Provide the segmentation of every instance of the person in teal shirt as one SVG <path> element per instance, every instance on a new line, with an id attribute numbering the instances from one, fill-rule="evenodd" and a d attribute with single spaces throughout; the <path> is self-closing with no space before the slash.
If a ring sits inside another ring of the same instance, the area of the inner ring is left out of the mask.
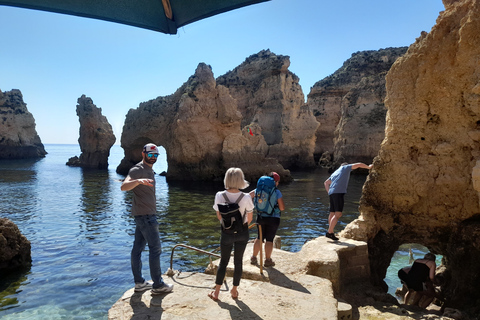
<path id="1" fill-rule="evenodd" d="M 351 171 L 358 168 L 371 169 L 372 164 L 368 165 L 360 162 L 352 164 L 344 163 L 323 183 L 329 196 L 330 206 L 330 211 L 328 220 L 329 226 L 326 237 L 336 241 L 338 240 L 334 233 L 334 229 L 339 219 L 341 218 L 344 205 L 344 195 L 346 194 Z"/>

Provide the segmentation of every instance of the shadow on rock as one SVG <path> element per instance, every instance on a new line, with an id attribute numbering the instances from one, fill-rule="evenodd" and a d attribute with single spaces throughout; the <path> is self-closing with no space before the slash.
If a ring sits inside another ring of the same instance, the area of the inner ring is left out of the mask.
<path id="1" fill-rule="evenodd" d="M 162 318 L 163 310 L 161 306 L 163 298 L 166 296 L 164 295 L 156 295 L 151 297 L 150 308 L 142 301 L 143 294 L 150 294 L 150 291 L 147 291 L 139 293 L 135 292 L 130 299 L 130 304 L 132 308 L 133 312 L 133 317 L 132 315 L 131 320 L 136 320 L 145 319 L 148 313 L 148 319 L 156 320 L 160 320 Z M 154 316 L 150 315 L 153 314 L 148 309 L 154 309 L 155 311 Z"/>
<path id="2" fill-rule="evenodd" d="M 311 292 L 298 282 L 292 280 L 285 275 L 285 274 L 274 268 L 270 268 L 266 270 L 269 276 L 270 282 L 271 284 L 298 291 L 304 293 L 310 294 Z"/>
<path id="3" fill-rule="evenodd" d="M 230 313 L 230 318 L 233 319 L 243 319 L 256 320 L 260 320 L 264 319 L 250 309 L 246 304 L 239 299 L 235 299 L 236 305 L 234 305 L 220 301 L 217 302 L 220 307 L 229 311 Z"/>

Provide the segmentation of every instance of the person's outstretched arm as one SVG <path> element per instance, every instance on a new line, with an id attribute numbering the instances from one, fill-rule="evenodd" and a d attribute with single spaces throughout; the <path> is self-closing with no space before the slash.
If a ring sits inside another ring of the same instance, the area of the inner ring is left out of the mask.
<path id="1" fill-rule="evenodd" d="M 121 186 L 121 190 L 124 191 L 128 191 L 133 189 L 139 185 L 146 185 L 152 187 L 153 187 L 153 180 L 144 178 L 145 179 L 133 179 L 128 175 L 123 182 Z"/>
<path id="2" fill-rule="evenodd" d="M 360 163 L 356 163 L 352 164 L 352 170 L 359 168 L 370 169 L 373 165 L 374 164 L 367 165 L 363 163 L 359 162 Z"/>

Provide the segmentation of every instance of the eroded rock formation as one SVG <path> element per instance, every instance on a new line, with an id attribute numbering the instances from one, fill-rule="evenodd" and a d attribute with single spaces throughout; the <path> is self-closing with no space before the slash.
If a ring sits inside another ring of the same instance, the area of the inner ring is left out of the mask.
<path id="1" fill-rule="evenodd" d="M 269 148 L 268 155 L 276 159 L 285 167 L 311 168 L 315 166 L 313 155 L 315 140 L 314 133 L 318 127 L 318 123 L 304 102 L 304 95 L 297 76 L 288 70 L 290 63 L 289 57 L 275 54 L 267 50 L 262 50 L 257 54 L 250 56 L 240 66 L 222 76 L 217 78 L 217 83 L 228 88 L 231 95 L 238 103 L 238 109 L 242 115 L 241 123 L 242 127 L 251 124 L 258 124 Z"/>
<path id="2" fill-rule="evenodd" d="M 372 279 L 376 283 L 381 285 L 392 257 L 399 245 L 406 243 L 418 243 L 443 256 L 446 280 L 443 290 L 447 298 L 448 305 L 474 310 L 475 314 L 480 314 L 478 285 L 480 281 L 480 212 L 479 199 L 480 137 L 480 33 L 480 2 L 476 0 L 444 1 L 445 11 L 440 13 L 437 23 L 429 33 L 424 32 L 409 48 L 406 54 L 395 62 L 387 76 L 387 96 L 385 101 L 387 112 L 386 136 L 364 188 L 360 206 L 361 217 L 347 226 L 344 234 L 359 240 L 368 240 Z"/>
<path id="3" fill-rule="evenodd" d="M 22 93 L 18 90 L 13 90 L 4 92 L 0 91 L 0 159 L 9 159 L 38 158 L 43 157 L 47 154 L 35 128 L 35 121 L 33 115 L 28 111 L 23 99 Z"/>
<path id="4" fill-rule="evenodd" d="M 378 153 L 381 143 L 384 138 L 385 118 L 386 110 L 384 106 L 385 90 L 385 76 L 395 60 L 406 52 L 406 47 L 399 48 L 389 48 L 376 51 L 364 51 L 355 53 L 335 73 L 316 83 L 310 90 L 307 103 L 320 125 L 316 132 L 315 158 L 319 159 L 323 153 L 326 159 L 322 159 L 323 165 L 336 166 L 343 162 L 361 161 L 369 164 Z"/>
<path id="5" fill-rule="evenodd" d="M 268 147 L 261 133 L 261 128 L 254 124 L 242 128 L 241 123 L 242 116 L 237 107 L 237 102 L 230 94 L 228 89 L 221 85 L 217 85 L 210 66 L 200 63 L 197 68 L 194 75 L 172 95 L 151 100 L 140 104 L 139 108 L 129 110 L 122 133 L 121 144 L 126 154 L 116 171 L 121 174 L 126 174 L 131 166 L 141 160 L 141 151 L 144 144 L 152 142 L 166 149 L 168 165 L 167 179 L 176 180 L 222 180 L 226 169 L 232 166 L 241 167 L 249 181 L 273 170 L 278 172 L 286 182 L 291 178 L 289 171 L 284 169 L 276 160 L 267 157 Z"/>
<path id="6" fill-rule="evenodd" d="M 82 95 L 77 101 L 77 106 L 76 111 L 79 118 L 80 126 L 80 135 L 78 141 L 82 152 L 79 158 L 75 157 L 69 159 L 67 165 L 84 167 L 86 168 L 107 169 L 110 150 L 116 140 L 111 126 L 106 117 L 102 115 L 102 110 L 94 104 L 91 98 Z"/>
<path id="7" fill-rule="evenodd" d="M 0 273 L 3 274 L 7 272 L 29 267 L 32 261 L 31 256 L 31 243 L 21 233 L 17 226 L 11 221 L 5 218 L 0 218 Z"/>

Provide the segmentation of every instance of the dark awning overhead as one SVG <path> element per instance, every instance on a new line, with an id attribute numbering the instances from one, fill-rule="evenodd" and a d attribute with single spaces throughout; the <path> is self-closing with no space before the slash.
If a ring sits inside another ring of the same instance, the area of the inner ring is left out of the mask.
<path id="1" fill-rule="evenodd" d="M 5 0 L 0 0 L 0 5 L 5 5 L 54 12 L 97 19 L 115 22 L 153 30 L 169 34 L 177 34 L 177 29 L 190 23 L 221 13 L 242 7 L 257 3 L 264 2 L 270 0 Z"/>

